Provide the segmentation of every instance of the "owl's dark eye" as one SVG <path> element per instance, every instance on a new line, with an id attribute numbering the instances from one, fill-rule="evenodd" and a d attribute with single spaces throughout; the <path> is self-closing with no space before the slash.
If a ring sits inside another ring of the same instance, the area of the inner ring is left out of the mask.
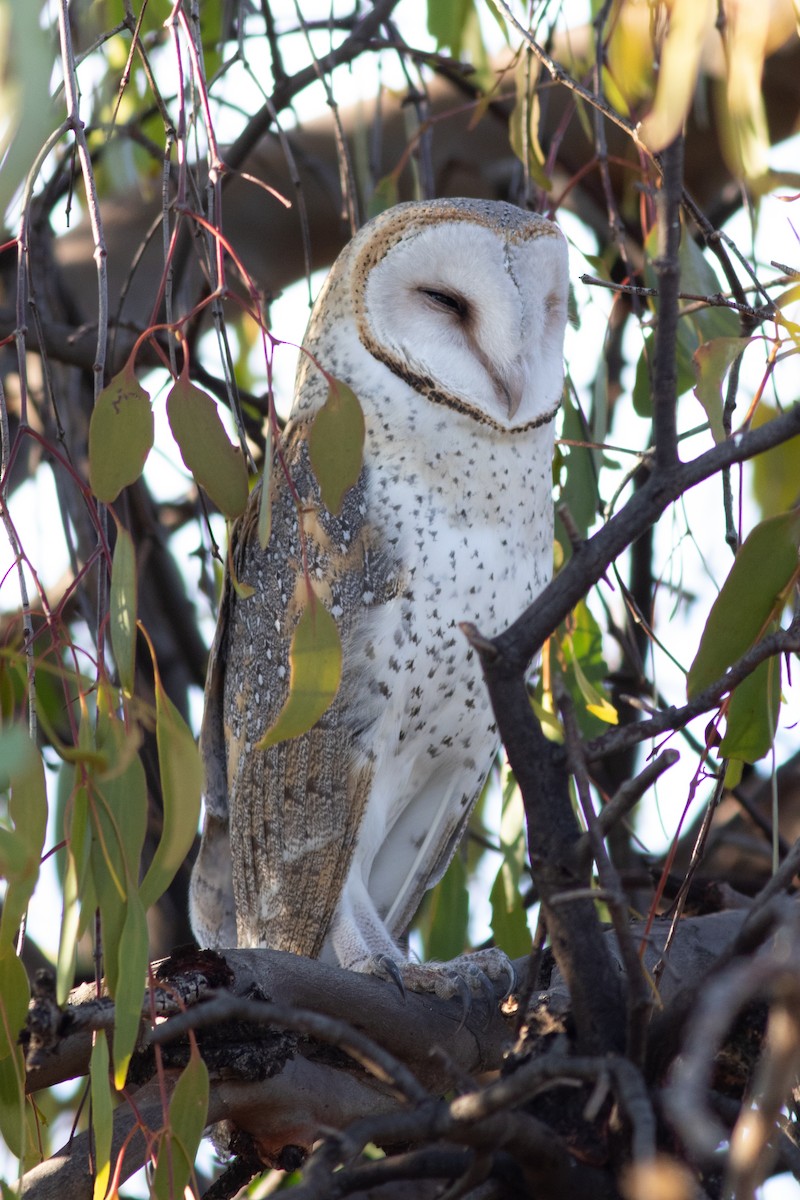
<path id="1" fill-rule="evenodd" d="M 419 292 L 427 297 L 435 304 L 453 313 L 463 321 L 469 316 L 470 309 L 467 301 L 459 295 L 434 289 L 419 287 Z"/>

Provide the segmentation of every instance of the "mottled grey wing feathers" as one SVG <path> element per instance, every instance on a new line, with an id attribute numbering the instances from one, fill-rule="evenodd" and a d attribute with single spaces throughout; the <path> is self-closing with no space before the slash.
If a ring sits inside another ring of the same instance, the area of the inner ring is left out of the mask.
<path id="1" fill-rule="evenodd" d="M 272 534 L 265 552 L 259 546 L 256 530 L 258 495 L 254 494 L 236 532 L 231 561 L 239 583 L 255 592 L 247 599 L 228 588 L 225 633 L 218 646 L 224 654 L 224 693 L 220 701 L 217 679 L 210 681 L 202 748 L 209 764 L 209 785 L 219 787 L 220 744 L 224 744 L 230 845 L 240 945 L 260 945 L 315 957 L 320 952 L 347 874 L 371 780 L 371 771 L 355 743 L 360 718 L 352 687 L 342 686 L 331 708 L 308 734 L 259 752 L 254 746 L 276 719 L 289 693 L 289 645 L 307 595 L 300 530 L 302 520 L 308 576 L 318 598 L 334 614 L 343 644 L 344 671 L 358 669 L 347 650 L 354 628 L 370 606 L 388 598 L 377 582 L 368 606 L 364 604 L 365 566 L 376 538 L 363 519 L 365 475 L 346 497 L 341 516 L 333 517 L 320 503 L 317 485 L 307 459 L 305 423 L 294 426 L 282 445 L 286 469 L 277 461 L 272 474 Z M 212 797 L 208 807 L 214 813 L 221 805 Z"/>

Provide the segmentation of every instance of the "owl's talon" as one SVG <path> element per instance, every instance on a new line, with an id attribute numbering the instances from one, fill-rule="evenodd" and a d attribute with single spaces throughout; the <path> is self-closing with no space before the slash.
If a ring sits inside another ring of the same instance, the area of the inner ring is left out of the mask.
<path id="1" fill-rule="evenodd" d="M 478 981 L 480 985 L 487 1004 L 490 1019 L 493 1010 L 497 1002 L 495 991 L 492 981 L 484 971 L 479 969 L 478 973 L 479 977 Z"/>
<path id="2" fill-rule="evenodd" d="M 397 986 L 404 1003 L 407 998 L 407 993 L 400 969 L 394 959 L 385 954 L 380 956 L 376 960 L 376 966 L 378 969 L 378 973 L 388 977 L 388 981 L 394 982 Z"/>
<path id="3" fill-rule="evenodd" d="M 462 974 L 454 973 L 449 975 L 456 989 L 456 992 L 461 1003 L 462 1011 L 462 1016 L 456 1031 L 456 1035 L 464 1028 L 472 1008 L 472 991 L 466 979 Z"/>
<path id="4" fill-rule="evenodd" d="M 517 973 L 511 960 L 507 959 L 505 964 L 506 974 L 508 978 L 508 985 L 501 999 L 506 1000 L 514 992 L 517 982 Z"/>

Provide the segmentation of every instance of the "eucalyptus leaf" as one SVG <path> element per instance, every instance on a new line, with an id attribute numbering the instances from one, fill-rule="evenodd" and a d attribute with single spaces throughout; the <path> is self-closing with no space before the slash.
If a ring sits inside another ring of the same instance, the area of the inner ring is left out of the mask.
<path id="1" fill-rule="evenodd" d="M 322 499 L 328 511 L 335 515 L 340 514 L 346 492 L 358 481 L 362 466 L 365 429 L 363 411 L 355 394 L 347 385 L 333 378 L 329 385 L 327 400 L 316 414 L 308 437 L 308 451 L 313 471 L 319 485 Z"/>
<path id="2" fill-rule="evenodd" d="M 783 601 L 784 594 L 798 571 L 798 542 L 800 538 L 800 509 L 764 520 L 754 528 L 739 549 L 729 574 L 709 613 L 696 655 L 687 675 L 687 694 L 691 699 L 714 682 L 757 641 Z"/>
<path id="3" fill-rule="evenodd" d="M 233 519 L 243 512 L 248 500 L 248 475 L 245 460 L 240 448 L 232 445 L 220 418 L 216 403 L 208 394 L 191 383 L 187 376 L 183 375 L 176 380 L 167 398 L 167 413 L 172 432 L 180 449 L 185 464 L 197 482 L 226 517 Z"/>
<path id="4" fill-rule="evenodd" d="M 89 473 L 91 488 L 98 500 L 109 504 L 115 500 L 123 488 L 133 483 L 140 477 L 154 439 L 154 422 L 149 395 L 139 383 L 129 361 L 99 395 L 92 413 L 89 430 Z"/>
<path id="5" fill-rule="evenodd" d="M 293 635 L 289 654 L 290 670 L 289 692 L 284 705 L 275 722 L 265 733 L 258 744 L 258 749 L 265 749 L 281 741 L 301 735 L 313 727 L 329 708 L 337 693 L 341 677 L 342 654 L 340 637 L 334 620 L 321 601 L 312 596 L 304 609 Z"/>

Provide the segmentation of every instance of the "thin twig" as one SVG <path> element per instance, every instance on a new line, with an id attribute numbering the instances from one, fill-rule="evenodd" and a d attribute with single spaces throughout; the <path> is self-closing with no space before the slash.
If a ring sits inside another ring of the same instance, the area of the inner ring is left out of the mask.
<path id="1" fill-rule="evenodd" d="M 730 693 L 765 660 L 778 655 L 800 651 L 800 620 L 796 619 L 786 628 L 768 635 L 758 642 L 721 677 L 684 706 L 667 708 L 634 726 L 616 727 L 587 744 L 586 751 L 589 762 L 613 754 L 663 733 L 677 731 L 696 717 L 717 707 L 721 699 Z"/>
<path id="2" fill-rule="evenodd" d="M 565 745 L 576 787 L 578 798 L 587 828 L 587 833 L 601 889 L 606 893 L 606 900 L 616 935 L 626 976 L 627 1022 L 627 1038 L 626 1053 L 629 1060 L 639 1068 L 643 1064 L 646 1045 L 645 1037 L 648 1017 L 653 1004 L 652 991 L 644 975 L 643 968 L 630 929 L 627 903 L 620 879 L 606 849 L 591 799 L 588 773 L 583 746 L 575 717 L 574 708 L 563 684 L 558 678 L 554 683 L 554 691 L 564 727 Z"/>

